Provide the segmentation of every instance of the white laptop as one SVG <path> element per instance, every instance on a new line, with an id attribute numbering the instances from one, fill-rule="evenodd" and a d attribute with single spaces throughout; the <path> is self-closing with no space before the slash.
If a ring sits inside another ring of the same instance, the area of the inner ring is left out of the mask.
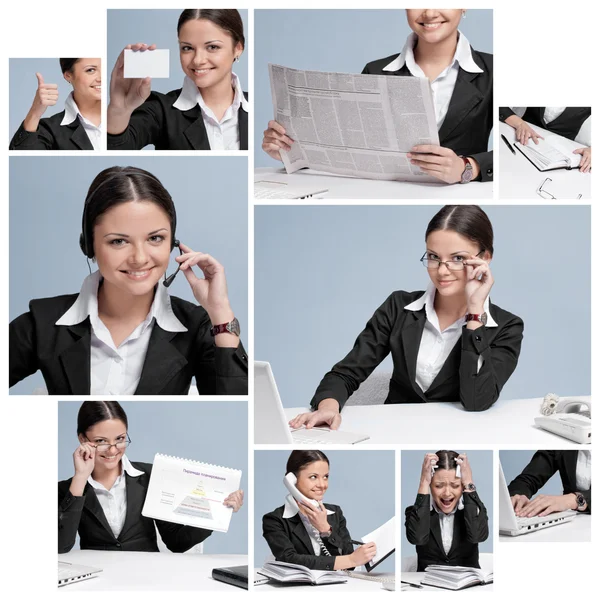
<path id="1" fill-rule="evenodd" d="M 289 184 L 282 181 L 259 179 L 255 179 L 254 186 L 254 195 L 255 199 L 274 199 L 278 200 L 293 199 L 321 198 L 328 192 L 328 188 L 316 185 L 311 185 Z"/>
<path id="2" fill-rule="evenodd" d="M 58 561 L 58 587 L 96 577 L 98 573 L 102 572 L 102 569 Z"/>
<path id="3" fill-rule="evenodd" d="M 512 506 L 511 500 L 501 463 L 499 469 L 499 534 L 507 536 L 515 536 L 533 532 L 542 529 L 569 522 L 575 518 L 576 512 L 571 510 L 563 511 L 550 514 L 543 517 L 538 516 L 534 517 L 517 517 Z"/>
<path id="4" fill-rule="evenodd" d="M 333 431 L 328 428 L 317 427 L 309 429 L 290 430 L 281 401 L 271 367 L 269 362 L 254 361 L 254 396 L 255 400 L 254 443 L 259 444 L 354 444 L 370 439 L 368 435 L 342 431 Z"/>

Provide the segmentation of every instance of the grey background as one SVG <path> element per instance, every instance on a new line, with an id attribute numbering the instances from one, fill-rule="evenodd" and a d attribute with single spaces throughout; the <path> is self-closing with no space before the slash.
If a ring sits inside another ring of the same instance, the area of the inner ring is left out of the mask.
<path id="1" fill-rule="evenodd" d="M 523 471 L 535 453 L 535 451 L 527 450 L 508 450 L 504 451 L 500 451 L 499 455 L 507 485 Z M 559 475 L 558 470 L 536 494 L 537 495 L 541 493 L 549 495 L 563 495 L 563 490 L 562 483 Z"/>
<path id="2" fill-rule="evenodd" d="M 9 166 L 10 180 L 10 201 L 9 320 L 27 311 L 30 299 L 78 293 L 84 278 L 89 274 L 86 259 L 79 246 L 84 199 L 93 178 L 103 169 L 114 166 L 133 166 L 145 169 L 157 176 L 173 198 L 177 211 L 177 238 L 195 250 L 211 253 L 226 269 L 230 301 L 242 327 L 242 340 L 245 341 L 248 329 L 247 186 L 247 159 L 243 157 L 164 157 L 160 156 L 132 157 L 11 157 Z M 31 394 L 36 387 L 44 386 L 42 375 L 37 373 L 11 388 L 11 394 Z M 171 294 L 196 303 L 186 278 L 179 273 L 169 290 Z M 173 251 L 168 274 L 174 272 L 176 264 Z M 91 261 L 92 272 L 97 269 Z"/>
<path id="3" fill-rule="evenodd" d="M 419 260 L 425 251 L 424 234 L 428 223 L 440 206 L 330 206 L 257 206 L 255 212 L 255 359 L 271 362 L 284 407 L 307 406 L 324 374 L 350 351 L 355 340 L 375 311 L 394 290 L 425 290 L 430 278 Z M 518 367 L 502 390 L 501 399 L 534 398 L 553 392 L 561 396 L 591 394 L 590 339 L 591 287 L 590 207 L 584 206 L 485 206 L 495 230 L 495 255 L 491 265 L 495 283 L 490 296 L 493 303 L 525 320 L 524 338 Z M 390 356 L 379 367 L 387 372 L 393 370 Z"/>
<path id="4" fill-rule="evenodd" d="M 493 518 L 494 514 L 493 499 L 493 455 L 491 450 L 471 450 L 466 452 L 473 474 L 473 481 L 477 488 L 477 492 L 488 512 L 488 523 L 490 533 L 487 540 L 479 544 L 479 552 L 484 553 L 493 553 Z M 401 455 L 401 484 L 402 534 L 402 557 L 416 555 L 416 547 L 408 542 L 406 538 L 404 522 L 404 512 L 407 507 L 413 505 L 417 495 L 424 456 L 428 452 L 437 452 L 440 448 L 423 450 L 402 450 Z M 460 454 L 466 451 L 455 448 L 442 448 L 448 450 L 454 450 Z"/>
<path id="5" fill-rule="evenodd" d="M 120 403 L 127 414 L 129 425 L 128 432 L 132 441 L 126 453 L 131 461 L 154 463 L 154 454 L 159 453 L 242 470 L 241 487 L 247 495 L 248 483 L 247 402 L 171 401 L 128 401 Z M 58 406 L 58 481 L 71 478 L 74 474 L 73 453 L 79 444 L 77 437 L 77 416 L 81 402 L 59 401 Z M 228 533 L 214 532 L 204 543 L 204 554 L 248 554 L 248 511 L 246 498 L 244 506 L 232 516 Z M 78 540 L 75 549 L 79 547 Z"/>
<path id="6" fill-rule="evenodd" d="M 267 63 L 279 64 L 290 68 L 359 74 L 368 62 L 399 53 L 411 31 L 407 23 L 404 10 L 255 10 L 254 16 L 255 44 L 255 142 L 255 167 L 280 166 L 281 162 L 273 159 L 261 150 L 263 133 L 273 116 L 273 110 Z M 462 19 L 459 27 L 475 50 L 493 53 L 493 11 L 489 9 L 468 9 L 466 18 Z"/>
<path id="7" fill-rule="evenodd" d="M 330 450 L 326 449 L 325 453 L 330 461 L 330 479 L 324 502 L 339 505 L 347 521 L 347 527 L 353 539 L 357 540 L 382 525 L 394 516 L 395 506 L 395 486 L 394 451 Z M 266 557 L 272 554 L 262 534 L 262 516 L 283 505 L 285 498 L 288 493 L 282 482 L 286 473 L 285 469 L 290 451 L 254 451 L 254 559 L 255 567 L 261 567 Z M 394 554 L 380 564 L 374 572 L 394 571 Z"/>
<path id="8" fill-rule="evenodd" d="M 109 9 L 107 13 L 107 49 L 108 55 L 107 74 L 109 78 L 117 58 L 125 46 L 140 42 L 150 44 L 155 43 L 158 49 L 170 49 L 170 61 L 169 78 L 157 78 L 152 81 L 152 90 L 165 93 L 182 87 L 184 77 L 179 58 L 179 49 L 177 35 L 177 22 L 182 10 L 150 9 Z M 238 62 L 234 64 L 233 70 L 240 79 L 241 86 L 244 91 L 248 91 L 248 51 L 249 47 L 248 14 L 247 10 L 238 9 L 244 25 L 244 34 L 246 41 L 246 47 Z"/>

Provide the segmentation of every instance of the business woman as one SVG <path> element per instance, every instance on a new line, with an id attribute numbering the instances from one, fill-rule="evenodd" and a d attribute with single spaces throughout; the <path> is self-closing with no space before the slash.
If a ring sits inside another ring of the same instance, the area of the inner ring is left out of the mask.
<path id="1" fill-rule="evenodd" d="M 520 144 L 526 144 L 530 138 L 537 145 L 539 139 L 545 139 L 527 124 L 529 123 L 535 125 L 572 140 L 577 137 L 584 123 L 591 118 L 591 108 L 547 107 L 527 107 L 521 118 L 509 107 L 499 108 L 500 120 L 506 123 L 515 129 L 515 135 Z M 579 170 L 588 173 L 591 169 L 591 146 L 574 150 L 573 153 L 582 155 Z"/>
<path id="2" fill-rule="evenodd" d="M 323 503 L 323 499 L 328 487 L 330 461 L 323 452 L 316 450 L 294 450 L 289 457 L 286 468 L 286 473 L 293 473 L 297 479 L 296 488 L 307 498 L 319 502 L 319 509 L 304 501 L 297 502 L 290 493 L 286 498 L 284 505 L 263 516 L 263 536 L 267 542 L 276 560 L 301 565 L 310 569 L 323 570 L 344 570 L 363 565 L 372 560 L 376 553 L 376 544 L 372 542 L 359 546 L 355 551 L 352 543 L 341 508 L 336 505 Z"/>
<path id="3" fill-rule="evenodd" d="M 508 487 L 515 514 L 520 517 L 545 516 L 552 513 L 571 509 L 586 513 L 591 513 L 591 452 L 587 450 L 559 450 L 555 451 L 537 451 L 521 474 L 514 479 Z M 557 471 L 559 473 L 563 487 L 563 495 L 538 495 L 535 499 L 531 499 Z"/>
<path id="4" fill-rule="evenodd" d="M 447 565 L 480 568 L 478 544 L 486 540 L 489 532 L 487 510 L 477 493 L 472 471 L 466 454 L 459 454 L 453 451 L 442 450 L 434 454 L 430 453 L 426 454 L 423 463 L 417 496 L 414 504 L 405 509 L 406 536 L 409 542 L 416 546 L 418 561 L 417 571 L 423 571 L 430 565 Z M 460 477 L 455 471 L 460 464 Z"/>
<path id="5" fill-rule="evenodd" d="M 466 37 L 458 28 L 461 18 L 466 16 L 466 11 L 461 9 L 406 9 L 407 22 L 412 31 L 400 53 L 370 62 L 363 69 L 362 74 L 426 77 L 430 80 L 440 141 L 440 145 L 418 145 L 412 148 L 408 158 L 423 171 L 445 183 L 467 183 L 472 180 L 489 181 L 493 180 L 493 153 L 487 150 L 489 137 L 493 124 L 493 55 L 473 50 Z M 272 158 L 279 159 L 279 149 L 289 150 L 293 141 L 278 122 L 271 120 L 264 134 L 262 147 Z"/>
<path id="6" fill-rule="evenodd" d="M 87 258 L 96 262 L 99 268 L 84 280 L 80 293 L 30 301 L 29 311 L 9 324 L 10 386 L 39 370 L 43 373 L 49 394 L 153 394 L 170 395 L 187 394 L 193 376 L 200 394 L 247 394 L 247 356 L 239 339 L 240 328 L 229 302 L 224 268 L 213 256 L 194 250 L 176 239 L 176 213 L 172 198 L 158 179 L 149 172 L 133 167 L 112 167 L 99 173 L 90 186 L 84 206 L 80 247 Z M 168 287 L 179 270 L 183 272 L 199 305 L 168 295 Z M 170 255 L 174 247 L 179 247 L 178 269 L 167 277 Z M 198 278 L 193 270 L 194 265 L 202 271 L 204 278 Z"/>
<path id="7" fill-rule="evenodd" d="M 152 143 L 159 150 L 248 150 L 248 108 L 247 93 L 243 92 L 239 79 L 232 70 L 233 63 L 238 61 L 244 50 L 245 42 L 242 19 L 238 11 L 233 9 L 186 9 L 180 15 L 177 27 L 181 67 L 185 75 L 183 87 L 165 94 L 151 91 L 151 79 L 124 79 L 124 50 L 120 55 L 112 72 L 110 87 L 110 101 L 107 112 L 108 128 L 108 148 L 114 150 L 139 150 Z M 145 52 L 155 50 L 155 45 L 138 43 L 126 46 L 126 50 Z"/>
<path id="8" fill-rule="evenodd" d="M 184 552 L 205 540 L 213 531 L 152 519 L 141 515 L 148 488 L 152 468 L 152 464 L 130 461 L 125 453 L 131 441 L 127 432 L 128 422 L 125 412 L 117 401 L 89 401 L 82 404 L 78 413 L 77 432 L 79 444 L 73 455 L 74 469 L 73 478 L 58 482 L 58 553 L 66 553 L 72 549 L 79 533 L 81 550 L 101 550 L 159 552 L 155 526 L 168 549 L 174 552 Z M 243 503 L 243 490 L 238 490 L 227 497 L 223 504 L 237 512 Z"/>
<path id="9" fill-rule="evenodd" d="M 48 118 L 42 118 L 48 107 L 56 105 L 59 99 L 58 85 L 54 83 L 46 83 L 42 74 L 36 73 L 38 84 L 32 105 L 24 120 L 10 142 L 9 150 L 101 150 L 102 131 L 101 126 L 101 58 L 60 58 L 60 65 L 64 79 L 74 88 L 65 101 L 64 110 Z"/>
<path id="10" fill-rule="evenodd" d="M 386 403 L 460 402 L 467 411 L 483 411 L 493 405 L 517 365 L 523 333 L 523 320 L 490 302 L 489 295 L 494 282 L 490 265 L 493 255 L 493 228 L 485 212 L 477 206 L 468 205 L 442 207 L 429 223 L 425 235 L 426 247 L 421 259 L 430 280 L 427 290 L 414 292 L 394 291 L 376 311 L 356 340 L 353 349 L 324 376 L 311 401 L 312 412 L 302 413 L 290 421 L 292 428 L 326 425 L 336 430 L 341 422 L 340 411 L 348 398 L 384 359 L 390 352 L 393 360 L 393 371 Z"/>

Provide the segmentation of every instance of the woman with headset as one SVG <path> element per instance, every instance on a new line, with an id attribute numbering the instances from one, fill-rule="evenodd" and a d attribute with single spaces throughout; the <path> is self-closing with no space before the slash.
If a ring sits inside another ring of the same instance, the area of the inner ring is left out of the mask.
<path id="1" fill-rule="evenodd" d="M 287 495 L 284 505 L 263 516 L 263 536 L 267 542 L 276 560 L 305 566 L 310 569 L 323 570 L 343 570 L 361 566 L 372 560 L 376 553 L 376 544 L 372 542 L 361 545 L 355 550 L 341 508 L 336 505 L 323 503 L 323 499 L 328 487 L 329 471 L 329 460 L 325 454 L 318 450 L 293 450 L 289 457 L 286 468 L 287 477 L 291 476 L 295 493 Z M 296 500 L 295 496 L 305 499 Z"/>
<path id="2" fill-rule="evenodd" d="M 480 568 L 478 543 L 485 541 L 489 535 L 487 510 L 477 493 L 472 471 L 466 454 L 459 454 L 453 451 L 442 450 L 434 454 L 430 453 L 426 454 L 423 462 L 418 491 L 414 505 L 408 507 L 405 511 L 406 536 L 409 542 L 416 546 L 418 561 L 417 571 L 424 571 L 429 565 L 446 565 Z"/>
<path id="3" fill-rule="evenodd" d="M 58 482 L 58 553 L 66 553 L 72 549 L 79 533 L 81 550 L 100 550 L 158 552 L 156 528 L 169 551 L 184 552 L 205 540 L 213 531 L 152 519 L 141 515 L 148 489 L 152 468 L 151 463 L 131 462 L 126 455 L 126 450 L 130 443 L 127 415 L 119 403 L 112 401 L 87 401 L 81 405 L 77 420 L 77 432 L 79 444 L 73 455 L 74 471 L 73 478 Z M 243 490 L 238 490 L 224 499 L 224 504 L 237 512 L 243 504 Z"/>
<path id="4" fill-rule="evenodd" d="M 9 146 L 9 150 L 100 150 L 102 137 L 101 122 L 101 60 L 97 58 L 60 58 L 60 66 L 64 79 L 74 88 L 66 99 L 64 110 L 50 117 L 42 118 L 48 107 L 56 105 L 58 101 L 58 84 L 46 83 L 41 73 L 36 73 L 38 83 L 36 93 L 31 107 L 24 120 L 13 137 Z"/>
<path id="5" fill-rule="evenodd" d="M 99 173 L 90 186 L 84 206 L 80 244 L 83 253 L 98 264 L 98 269 L 84 280 L 80 293 L 30 301 L 29 311 L 9 324 L 10 386 L 39 370 L 43 373 L 49 394 L 153 394 L 170 395 L 187 394 L 193 376 L 200 394 L 247 394 L 247 356 L 239 339 L 240 327 L 229 302 L 224 268 L 213 256 L 194 250 L 176 239 L 176 212 L 171 196 L 158 179 L 149 172 L 133 167 L 112 167 Z M 184 273 L 198 305 L 168 295 L 168 287 L 180 269 Z M 178 247 L 177 270 L 167 278 L 170 255 L 174 247 Z M 193 266 L 200 268 L 205 278 L 195 276 Z"/>
<path id="6" fill-rule="evenodd" d="M 472 180 L 489 181 L 493 180 L 493 153 L 487 150 L 489 137 L 493 124 L 493 55 L 473 50 L 464 34 L 458 30 L 460 20 L 467 15 L 464 9 L 406 9 L 407 22 L 412 31 L 400 53 L 370 62 L 364 67 L 362 74 L 427 77 L 430 81 L 439 136 L 440 145 L 416 145 L 407 156 L 411 162 L 424 172 L 446 183 L 467 183 Z M 262 148 L 273 158 L 280 160 L 280 150 L 290 150 L 294 140 L 287 136 L 284 126 L 271 120 L 263 138 Z"/>
<path id="7" fill-rule="evenodd" d="M 291 428 L 327 425 L 336 430 L 341 422 L 340 412 L 348 398 L 382 361 L 391 353 L 393 360 L 393 370 L 386 403 L 460 402 L 467 411 L 483 411 L 493 405 L 517 365 L 523 334 L 523 320 L 490 302 L 489 295 L 494 282 L 490 264 L 494 253 L 493 225 L 481 207 L 470 205 L 446 205 L 430 220 L 425 233 L 426 247 L 421 259 L 430 281 L 426 291 L 394 291 L 376 311 L 356 340 L 353 349 L 324 376 L 311 401 L 312 412 L 302 413 L 290 421 Z"/>
<path id="8" fill-rule="evenodd" d="M 125 79 L 124 74 L 125 51 L 121 52 L 111 75 L 110 100 L 107 111 L 108 129 L 108 150 L 139 150 L 152 143 L 159 150 L 248 150 L 248 110 L 247 93 L 243 92 L 239 79 L 232 70 L 233 63 L 238 61 L 244 50 L 245 42 L 242 18 L 236 9 L 186 9 L 180 15 L 177 27 L 180 61 L 185 76 L 182 88 L 164 94 L 151 90 L 151 78 Z M 124 48 L 137 52 L 152 51 L 157 47 L 153 44 L 135 43 Z"/>

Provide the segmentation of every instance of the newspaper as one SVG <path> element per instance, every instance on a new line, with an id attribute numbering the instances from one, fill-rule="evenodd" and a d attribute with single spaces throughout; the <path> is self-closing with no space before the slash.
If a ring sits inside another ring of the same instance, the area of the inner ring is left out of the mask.
<path id="1" fill-rule="evenodd" d="M 287 172 L 292 173 L 304 167 L 331 173 L 373 179 L 433 182 L 439 183 L 439 179 L 424 173 L 407 159 L 406 154 L 416 144 L 439 144 L 433 101 L 429 81 L 425 78 L 377 75 L 365 75 L 299 70 L 269 63 L 269 70 L 275 121 L 280 123 L 295 142 L 289 151 L 281 150 L 280 154 Z"/>

